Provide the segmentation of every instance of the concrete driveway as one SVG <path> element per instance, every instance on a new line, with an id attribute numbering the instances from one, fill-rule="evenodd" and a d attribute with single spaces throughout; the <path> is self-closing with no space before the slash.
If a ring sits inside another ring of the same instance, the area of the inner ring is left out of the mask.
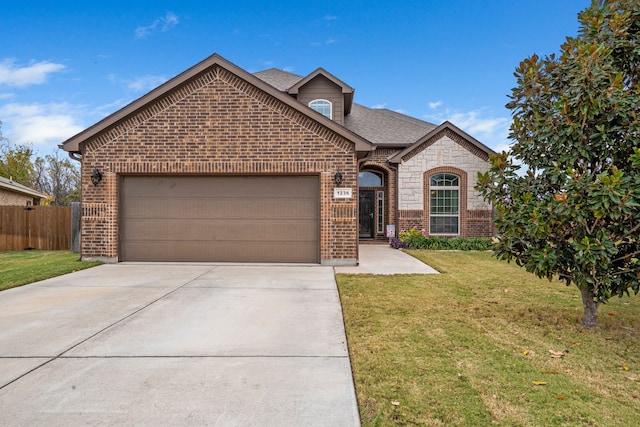
<path id="1" fill-rule="evenodd" d="M 117 264 L 98 267 L 0 293 L 0 425 L 37 426 L 100 425 L 331 426 L 358 426 L 359 420 L 339 300 L 333 268 L 317 266 L 142 264 Z"/>

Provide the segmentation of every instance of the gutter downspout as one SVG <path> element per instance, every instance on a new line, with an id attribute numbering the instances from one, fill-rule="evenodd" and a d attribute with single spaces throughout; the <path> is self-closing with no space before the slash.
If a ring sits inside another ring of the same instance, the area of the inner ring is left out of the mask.
<path id="1" fill-rule="evenodd" d="M 79 152 L 69 152 L 68 154 L 70 158 L 77 161 L 82 162 L 82 154 Z"/>

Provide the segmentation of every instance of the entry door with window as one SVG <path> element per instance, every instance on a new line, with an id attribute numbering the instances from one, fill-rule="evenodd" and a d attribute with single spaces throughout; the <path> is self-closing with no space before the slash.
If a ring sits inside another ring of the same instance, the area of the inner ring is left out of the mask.
<path id="1" fill-rule="evenodd" d="M 374 227 L 374 211 L 375 207 L 374 198 L 374 190 L 359 190 L 359 238 L 373 238 L 375 230 Z"/>

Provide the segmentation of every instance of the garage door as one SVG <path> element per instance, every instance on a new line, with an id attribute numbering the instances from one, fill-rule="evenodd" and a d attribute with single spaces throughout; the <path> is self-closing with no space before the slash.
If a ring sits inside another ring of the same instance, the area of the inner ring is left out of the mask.
<path id="1" fill-rule="evenodd" d="M 271 262 L 319 263 L 319 180 L 316 176 L 126 176 L 122 180 L 122 206 L 120 220 L 120 260 L 127 261 Z"/>

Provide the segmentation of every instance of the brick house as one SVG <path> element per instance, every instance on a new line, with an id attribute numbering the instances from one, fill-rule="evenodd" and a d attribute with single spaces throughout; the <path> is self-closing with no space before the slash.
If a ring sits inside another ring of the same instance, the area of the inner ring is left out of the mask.
<path id="1" fill-rule="evenodd" d="M 322 68 L 304 77 L 274 69 L 251 74 L 215 54 L 187 70 L 137 100 L 61 144 L 71 157 L 82 162 L 82 259 L 100 259 L 108 261 L 171 261 L 296 262 L 347 265 L 357 264 L 359 239 L 386 240 L 387 226 L 425 228 L 430 234 L 452 236 L 484 236 L 492 234 L 491 209 L 473 189 L 477 172 L 486 170 L 491 150 L 447 121 L 439 126 L 384 109 L 370 109 L 353 102 L 354 89 Z"/>

